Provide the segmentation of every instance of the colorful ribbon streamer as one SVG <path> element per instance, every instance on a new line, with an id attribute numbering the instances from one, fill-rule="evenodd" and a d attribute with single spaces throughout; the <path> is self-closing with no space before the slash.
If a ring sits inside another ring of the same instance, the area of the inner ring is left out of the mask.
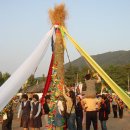
<path id="1" fill-rule="evenodd" d="M 36 68 L 39 64 L 45 53 L 48 47 L 50 42 L 49 42 L 51 37 L 52 37 L 54 31 L 54 27 L 52 27 L 52 29 L 45 35 L 44 40 L 43 38 L 38 46 L 34 51 L 25 61 L 11 76 L 0 88 L 0 111 L 4 108 L 13 97 L 19 90 L 24 83 L 33 72 L 34 74 L 34 72 Z"/>
<path id="2" fill-rule="evenodd" d="M 47 78 L 43 91 L 42 99 L 41 100 L 41 104 L 45 103 L 44 102 L 44 98 L 47 93 L 50 86 L 51 81 L 52 77 L 52 70 L 54 58 L 54 53 L 52 53 L 51 63 L 50 64 L 48 73 Z"/>

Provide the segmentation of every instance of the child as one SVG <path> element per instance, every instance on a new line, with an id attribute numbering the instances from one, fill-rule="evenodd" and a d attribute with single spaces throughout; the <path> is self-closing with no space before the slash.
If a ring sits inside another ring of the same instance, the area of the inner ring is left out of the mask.
<path id="1" fill-rule="evenodd" d="M 86 98 L 96 98 L 96 84 L 100 83 L 101 81 L 101 79 L 98 74 L 95 74 L 93 75 L 89 73 L 87 75 L 86 73 L 85 79 L 85 83 L 87 88 L 86 93 Z"/>
<path id="2" fill-rule="evenodd" d="M 33 100 L 31 113 L 30 118 L 31 118 L 30 123 L 31 128 L 32 126 L 32 130 L 34 130 L 36 127 L 36 130 L 40 130 L 40 127 L 42 127 L 42 122 L 41 117 L 42 113 L 41 115 L 42 110 L 41 112 L 42 108 L 41 110 L 41 105 L 39 101 L 39 98 L 37 94 L 33 95 Z"/>
<path id="3" fill-rule="evenodd" d="M 20 113 L 22 112 L 21 116 L 21 120 L 20 127 L 23 127 L 23 130 L 28 130 L 29 126 L 30 117 L 31 105 L 30 100 L 29 102 L 27 94 L 23 94 L 22 97 L 22 101 L 19 108 L 18 115 L 18 119 L 20 117 Z"/>

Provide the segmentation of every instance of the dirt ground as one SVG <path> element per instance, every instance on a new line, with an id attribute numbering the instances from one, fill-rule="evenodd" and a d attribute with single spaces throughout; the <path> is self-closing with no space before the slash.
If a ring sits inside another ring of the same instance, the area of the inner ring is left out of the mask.
<path id="1" fill-rule="evenodd" d="M 111 113 L 108 122 L 107 120 L 107 124 L 108 130 L 130 130 L 130 112 L 125 110 L 124 111 L 124 115 L 123 119 L 115 118 L 113 118 L 113 114 Z M 21 130 L 23 129 L 19 127 L 20 121 L 21 120 L 19 120 L 15 117 L 13 121 L 13 129 L 11 130 Z M 98 124 L 99 130 L 101 130 L 100 125 L 100 121 Z M 2 130 L 1 125 L 0 123 L 0 130 Z M 85 124 L 84 126 L 84 130 L 85 130 Z M 44 130 L 42 127 L 41 130 Z M 92 126 L 91 129 L 92 130 L 93 130 Z M 43 122 L 44 124 L 44 119 Z"/>

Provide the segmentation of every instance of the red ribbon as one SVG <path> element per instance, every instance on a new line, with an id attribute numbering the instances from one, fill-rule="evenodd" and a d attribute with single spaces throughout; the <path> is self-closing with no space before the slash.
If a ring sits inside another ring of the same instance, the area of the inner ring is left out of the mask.
<path id="1" fill-rule="evenodd" d="M 44 98 L 46 95 L 50 86 L 51 81 L 52 77 L 51 78 L 52 74 L 52 69 L 54 58 L 54 53 L 52 53 L 51 61 L 50 64 L 49 68 L 46 82 L 43 90 L 43 94 L 41 100 L 41 104 L 44 104 Z"/>

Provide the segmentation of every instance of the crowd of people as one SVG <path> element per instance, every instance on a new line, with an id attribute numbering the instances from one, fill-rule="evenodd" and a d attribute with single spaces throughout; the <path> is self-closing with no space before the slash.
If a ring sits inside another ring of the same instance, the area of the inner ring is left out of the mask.
<path id="1" fill-rule="evenodd" d="M 93 77 L 89 74 L 88 73 L 85 77 L 85 81 L 87 88 L 86 95 L 83 95 L 77 91 L 73 91 L 75 90 L 69 89 L 65 86 L 63 86 L 63 90 L 62 94 L 57 95 L 56 110 L 56 111 L 53 124 L 53 130 L 83 130 L 83 126 L 85 123 L 86 127 L 86 130 L 90 130 L 91 123 L 93 124 L 93 128 L 94 130 L 98 130 L 98 117 L 100 122 L 102 130 L 107 130 L 107 120 L 109 119 L 109 115 L 112 110 L 113 112 L 113 117 L 116 118 L 118 117 L 118 110 L 119 112 L 119 118 L 123 118 L 123 114 L 124 104 L 118 97 L 119 96 L 107 94 L 97 95 L 95 90 L 96 84 L 101 82 L 101 78 L 97 75 Z M 45 97 L 45 101 L 43 105 L 40 102 L 38 95 L 34 94 L 33 94 L 32 98 L 28 98 L 28 94 L 23 94 L 21 100 L 20 105 L 18 110 L 18 114 L 17 118 L 20 118 L 20 127 L 21 127 L 25 130 L 29 130 L 30 127 L 31 129 L 32 130 L 40 130 L 41 126 L 44 130 L 47 130 L 49 113 L 51 108 L 50 107 L 51 95 L 47 94 Z M 5 118 L 3 115 L 2 130 L 12 130 L 11 125 L 12 125 L 13 115 L 13 111 L 11 106 L 9 113 L 8 111 Z M 42 118 L 44 122 L 42 126 Z M 85 121 L 86 118 L 86 123 Z"/>

